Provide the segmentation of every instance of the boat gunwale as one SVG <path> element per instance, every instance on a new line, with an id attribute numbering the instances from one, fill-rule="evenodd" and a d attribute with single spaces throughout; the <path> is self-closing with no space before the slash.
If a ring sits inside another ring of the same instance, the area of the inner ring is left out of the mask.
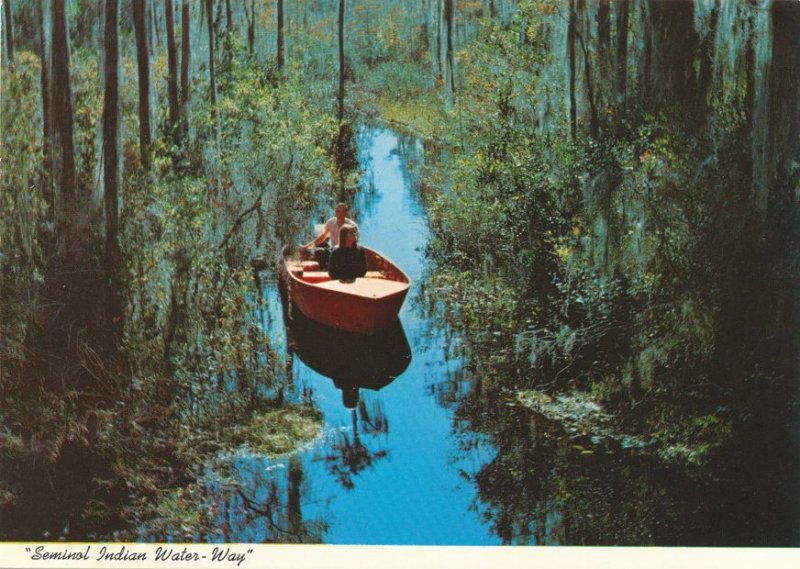
<path id="1" fill-rule="evenodd" d="M 287 300 L 308 318 L 322 324 L 336 329 L 353 333 L 371 335 L 383 328 L 392 320 L 396 320 L 412 282 L 401 268 L 386 257 L 372 249 L 365 247 L 368 257 L 368 267 L 384 272 L 384 278 L 375 280 L 386 280 L 400 285 L 397 290 L 388 292 L 385 296 L 378 296 L 324 286 L 332 281 L 310 282 L 304 281 L 302 277 L 289 269 L 290 248 L 287 244 L 281 252 L 278 261 L 279 280 L 285 284 L 287 295 Z M 335 299 L 339 299 L 336 303 L 343 302 L 374 314 L 366 318 L 358 317 L 349 324 L 341 320 L 327 309 L 319 313 L 313 306 L 320 302 L 327 304 Z M 373 280 L 368 277 L 360 280 Z M 284 274 L 290 277 L 285 279 Z"/>
<path id="2" fill-rule="evenodd" d="M 361 248 L 387 263 L 405 280 L 391 279 L 375 279 L 378 280 L 386 280 L 401 283 L 406 285 L 404 288 L 393 292 L 383 297 L 377 298 L 366 296 L 347 291 L 332 290 L 327 287 L 318 286 L 324 282 L 329 282 L 331 281 L 311 282 L 305 281 L 299 276 L 290 271 L 288 267 L 290 258 L 286 254 L 286 247 L 281 253 L 279 262 L 284 272 L 297 283 L 320 290 L 328 291 L 334 294 L 341 294 L 373 301 L 379 301 L 407 291 L 411 285 L 411 280 L 407 275 L 399 266 L 384 255 L 370 248 L 361 246 Z"/>

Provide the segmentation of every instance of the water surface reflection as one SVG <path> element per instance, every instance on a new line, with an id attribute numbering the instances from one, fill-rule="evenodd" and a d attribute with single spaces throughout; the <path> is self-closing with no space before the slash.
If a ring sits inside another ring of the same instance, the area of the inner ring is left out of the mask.
<path id="1" fill-rule="evenodd" d="M 447 356 L 446 331 L 432 327 L 412 301 L 405 304 L 395 325 L 371 338 L 356 338 L 312 323 L 293 312 L 290 318 L 275 276 L 269 269 L 259 274 L 263 311 L 257 316 L 279 353 L 283 345 L 289 397 L 310 397 L 324 416 L 324 429 L 318 440 L 292 458 L 269 459 L 244 452 L 237 453 L 224 468 L 213 468 L 214 475 L 236 489 L 227 499 L 232 521 L 230 538 L 245 541 L 293 540 L 353 544 L 489 544 L 500 543 L 474 508 L 475 488 L 464 480 L 491 456 L 491 448 L 480 445 L 464 453 L 454 433 L 452 410 L 442 406 L 430 395 L 432 388 L 458 372 L 459 362 Z M 366 188 L 357 197 L 353 210 L 359 226 L 361 242 L 380 251 L 401 267 L 413 281 L 410 297 L 417 295 L 424 268 L 424 248 L 428 239 L 427 223 L 399 148 L 419 148 L 411 139 L 401 146 L 397 136 L 389 130 L 365 129 L 360 134 Z M 291 512 L 301 512 L 299 527 L 306 530 L 288 535 L 289 516 L 274 512 L 288 512 L 290 462 L 300 485 Z M 317 221 L 330 212 L 322 210 L 309 221 L 309 234 Z"/>
<path id="2" fill-rule="evenodd" d="M 351 409 L 359 403 L 359 389 L 380 390 L 400 376 L 408 367 L 412 358 L 411 349 L 401 322 L 397 320 L 387 328 L 372 336 L 357 335 L 333 329 L 310 320 L 298 310 L 292 311 L 291 318 L 287 318 L 289 299 L 282 293 L 286 331 L 286 339 L 289 358 L 296 356 L 309 368 L 318 374 L 330 378 L 341 393 L 344 406 Z"/>
<path id="3" fill-rule="evenodd" d="M 285 354 L 289 397 L 311 398 L 324 416 L 323 434 L 307 448 L 293 456 L 274 459 L 240 453 L 212 473 L 221 482 L 212 493 L 225 489 L 226 541 L 317 541 L 347 544 L 452 544 L 723 545 L 770 543 L 770 521 L 763 504 L 756 522 L 741 523 L 750 514 L 738 505 L 741 485 L 723 478 L 734 474 L 667 465 L 646 448 L 628 447 L 573 429 L 520 405 L 514 393 L 503 392 L 492 378 L 479 375 L 474 365 L 453 355 L 460 336 L 426 304 L 424 249 L 429 238 L 424 212 L 400 148 L 420 159 L 420 146 L 387 130 L 373 129 L 361 133 L 363 161 L 371 187 L 356 198 L 361 241 L 385 254 L 404 269 L 414 283 L 397 325 L 382 337 L 356 340 L 311 323 L 288 319 L 274 274 L 262 272 L 263 310 L 259 317 L 277 349 Z M 786 459 L 787 470 L 797 473 L 796 462 Z M 780 515 L 774 520 L 784 527 L 794 527 Z"/>

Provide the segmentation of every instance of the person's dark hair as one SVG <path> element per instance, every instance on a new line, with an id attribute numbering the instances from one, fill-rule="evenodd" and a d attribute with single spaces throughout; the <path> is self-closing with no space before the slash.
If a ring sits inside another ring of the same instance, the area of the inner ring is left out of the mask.
<path id="1" fill-rule="evenodd" d="M 345 224 L 341 226 L 339 236 L 339 243 L 341 244 L 345 242 L 346 236 L 350 234 L 353 235 L 354 241 L 354 246 L 357 246 L 358 237 L 356 229 L 352 224 Z"/>

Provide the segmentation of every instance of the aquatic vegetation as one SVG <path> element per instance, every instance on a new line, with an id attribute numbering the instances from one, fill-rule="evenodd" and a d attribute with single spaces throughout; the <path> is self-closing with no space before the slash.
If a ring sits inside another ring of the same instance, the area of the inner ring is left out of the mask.
<path id="1" fill-rule="evenodd" d="M 3 66 L 3 163 L 3 180 L 0 254 L 2 259 L 1 352 L 2 422 L 7 433 L 0 446 L 3 469 L 3 537 L 107 537 L 143 520 L 143 501 L 158 500 L 164 488 L 178 494 L 195 476 L 191 469 L 229 428 L 228 444 L 252 443 L 267 452 L 286 452 L 316 431 L 316 414 L 308 405 L 282 407 L 285 371 L 258 322 L 259 293 L 254 290 L 250 259 L 257 254 L 271 254 L 306 225 L 310 211 L 332 194 L 331 142 L 337 129 L 331 114 L 317 103 L 326 93 L 301 73 L 287 81 L 268 77 L 255 59 L 221 56 L 215 101 L 208 98 L 209 76 L 195 64 L 187 110 L 192 124 L 185 139 L 175 139 L 165 108 L 153 113 L 152 163 L 148 169 L 140 155 L 135 87 L 120 89 L 120 167 L 119 238 L 121 245 L 121 312 L 107 313 L 103 237 L 105 233 L 99 174 L 104 143 L 98 136 L 104 104 L 100 52 L 92 43 L 93 31 L 73 29 L 70 81 L 74 100 L 75 182 L 83 212 L 74 219 L 84 227 L 79 243 L 64 257 L 59 250 L 60 229 L 52 223 L 53 199 L 50 172 L 42 165 L 50 134 L 43 133 L 38 48 L 33 43 L 18 51 L 14 67 Z M 136 77 L 135 50 L 122 49 L 120 75 Z M 162 50 L 152 58 L 152 78 L 166 74 L 167 56 Z M 80 4 L 68 15 L 96 23 L 97 11 Z M 49 519 L 30 512 L 48 495 L 55 503 Z M 166 82 L 153 80 L 153 101 L 167 99 Z M 17 17 L 32 18 L 33 6 L 22 4 Z M 237 53 L 242 44 L 231 38 L 224 49 Z M 70 486 L 54 497 L 58 483 Z M 120 41 L 134 43 L 129 34 Z"/>
<path id="2" fill-rule="evenodd" d="M 303 410 L 299 413 L 291 409 L 283 408 L 266 413 L 255 415 L 249 424 L 239 424 L 230 426 L 225 432 L 224 437 L 227 441 L 226 446 L 241 445 L 252 452 L 274 457 L 280 455 L 290 453 L 319 436 L 321 429 L 319 413 L 315 413 L 313 409 Z"/>
<path id="3" fill-rule="evenodd" d="M 253 277 L 251 259 L 270 260 L 341 198 L 364 218 L 384 196 L 373 180 L 361 180 L 357 151 L 375 121 L 404 132 L 395 152 L 406 159 L 401 182 L 413 185 L 417 220 L 427 222 L 424 275 L 415 301 L 421 317 L 445 337 L 444 360 L 457 362 L 424 388 L 452 416 L 454 433 L 463 448 L 491 447 L 494 453 L 461 477 L 475 488 L 475 511 L 504 543 L 675 544 L 764 544 L 796 544 L 798 458 L 791 430 L 797 421 L 798 153 L 799 10 L 797 2 L 593 2 L 549 0 L 449 1 L 355 0 L 343 3 L 293 3 L 284 27 L 267 3 L 216 3 L 217 13 L 186 2 L 179 18 L 151 2 L 147 28 L 124 1 L 107 25 L 95 2 L 53 3 L 47 19 L 36 2 L 14 2 L 3 62 L 0 211 L 0 537 L 7 539 L 113 539 L 319 541 L 326 525 L 300 513 L 303 472 L 293 451 L 327 431 L 308 394 L 292 392 L 291 364 L 267 332 L 260 276 Z M 348 491 L 389 461 L 391 445 L 367 445 L 364 435 L 388 437 L 388 418 L 361 405 L 350 432 L 335 429 L 321 469 Z M 181 85 L 178 91 L 177 40 L 181 42 Z"/>

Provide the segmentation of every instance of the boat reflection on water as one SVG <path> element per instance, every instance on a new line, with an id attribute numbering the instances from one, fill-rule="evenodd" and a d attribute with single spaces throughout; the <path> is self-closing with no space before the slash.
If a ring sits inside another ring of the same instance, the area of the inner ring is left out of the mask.
<path id="1" fill-rule="evenodd" d="M 349 333 L 316 323 L 288 305 L 290 301 L 282 294 L 287 336 L 287 345 L 290 352 L 296 355 L 312 370 L 333 380 L 336 387 L 342 391 L 343 404 L 349 409 L 355 408 L 359 401 L 359 389 L 380 390 L 400 376 L 408 367 L 412 358 L 410 346 L 400 320 L 396 320 L 390 325 L 372 336 Z"/>

